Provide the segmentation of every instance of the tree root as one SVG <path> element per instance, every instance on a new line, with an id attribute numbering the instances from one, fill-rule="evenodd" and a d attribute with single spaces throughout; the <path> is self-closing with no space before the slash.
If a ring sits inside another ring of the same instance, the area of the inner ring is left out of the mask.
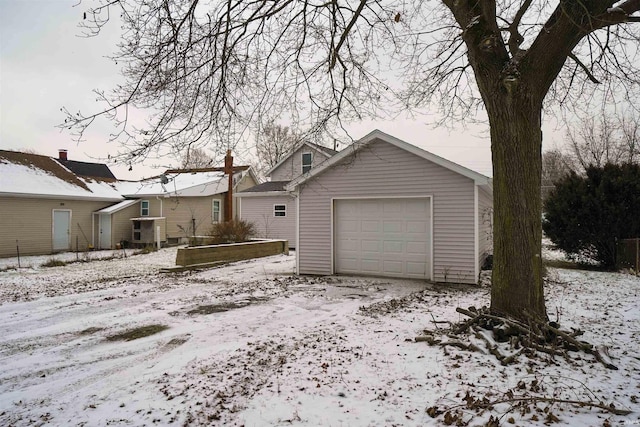
<path id="1" fill-rule="evenodd" d="M 568 359 L 567 351 L 581 351 L 594 356 L 596 360 L 609 369 L 617 370 L 610 357 L 606 346 L 594 346 L 587 342 L 575 338 L 583 333 L 579 329 L 570 332 L 561 330 L 558 325 L 553 322 L 544 322 L 530 317 L 527 324 L 517 320 L 496 315 L 491 313 L 485 308 L 478 310 L 473 307 L 466 309 L 458 307 L 456 311 L 470 318 L 451 327 L 446 339 L 439 339 L 434 337 L 431 332 L 425 331 L 425 336 L 415 338 L 416 342 L 425 341 L 432 345 L 447 346 L 453 346 L 466 350 L 478 351 L 492 354 L 504 365 L 514 363 L 520 354 L 529 349 L 554 356 L 562 356 Z M 467 343 L 461 340 L 459 335 L 466 332 L 470 333 L 483 342 L 486 351 L 471 342 Z M 497 342 L 508 342 L 514 351 L 510 354 L 503 354 Z"/>

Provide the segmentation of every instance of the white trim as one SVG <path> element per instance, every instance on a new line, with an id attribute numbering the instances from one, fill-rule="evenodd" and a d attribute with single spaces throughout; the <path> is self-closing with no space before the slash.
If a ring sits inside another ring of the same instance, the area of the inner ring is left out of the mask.
<path id="1" fill-rule="evenodd" d="M 233 197 L 239 198 L 248 197 L 256 197 L 279 196 L 286 196 L 291 194 L 291 192 L 283 190 L 278 190 L 274 191 L 270 191 L 262 192 L 257 191 L 253 192 L 247 192 L 233 193 Z"/>
<path id="2" fill-rule="evenodd" d="M 237 215 L 239 220 L 242 220 L 242 201 L 241 197 L 236 203 Z"/>
<path id="3" fill-rule="evenodd" d="M 299 268 L 300 262 L 300 193 L 298 189 L 294 196 L 296 200 L 296 231 L 295 229 L 296 237 L 296 245 L 295 249 L 296 257 L 296 269 L 295 274 L 298 275 L 300 274 L 300 266 Z"/>
<path id="4" fill-rule="evenodd" d="M 434 203 L 434 195 L 411 195 L 407 196 L 403 195 L 393 195 L 391 196 L 377 195 L 375 196 L 348 196 L 332 197 L 330 200 L 330 204 L 331 218 L 330 225 L 331 241 L 330 245 L 331 267 L 331 275 L 335 274 L 335 265 L 334 226 L 335 217 L 334 212 L 335 201 L 344 200 L 367 200 L 390 199 L 429 199 L 430 220 L 429 223 L 429 259 L 430 270 L 428 273 L 429 277 L 424 280 L 434 281 L 434 219 L 433 215 Z"/>
<path id="5" fill-rule="evenodd" d="M 381 140 L 434 163 L 455 172 L 472 180 L 479 185 L 491 186 L 491 179 L 481 174 L 424 150 L 376 129 L 368 134 L 364 137 L 321 164 L 311 169 L 308 173 L 294 179 L 284 188 L 287 190 L 292 190 L 300 184 L 321 173 L 335 164 L 376 140 Z"/>
<path id="6" fill-rule="evenodd" d="M 222 210 L 222 204 L 220 199 L 215 198 L 211 200 L 212 214 L 211 218 L 212 222 L 212 224 L 216 224 L 222 222 L 220 221 Z M 218 215 L 218 219 L 216 220 L 214 219 L 214 215 L 215 211 L 214 206 L 217 201 L 218 207 L 218 212 L 217 210 Z"/>
<path id="7" fill-rule="evenodd" d="M 151 208 L 150 201 L 147 199 L 141 199 L 140 202 L 140 217 L 149 217 L 150 215 Z M 143 205 L 145 201 L 147 204 L 147 213 L 145 216 L 143 213 Z"/>
<path id="8" fill-rule="evenodd" d="M 287 205 L 282 203 L 276 203 L 278 204 L 273 204 L 273 217 L 276 218 L 283 218 L 287 217 Z M 276 215 L 276 206 L 280 206 L 284 207 L 284 210 L 280 210 L 279 212 L 283 212 L 285 214 L 283 215 Z"/>
<path id="9" fill-rule="evenodd" d="M 303 152 L 305 151 L 301 152 L 300 161 L 301 166 L 300 173 L 303 174 L 307 173 L 313 169 L 313 152 Z M 308 165 L 309 168 L 307 172 L 304 171 L 305 165 L 304 160 L 304 156 L 306 155 L 310 155 L 311 157 L 310 162 Z"/>
<path id="10" fill-rule="evenodd" d="M 475 256 L 474 275 L 476 283 L 478 282 L 479 278 L 479 261 L 480 259 L 479 248 L 479 189 L 477 183 L 474 187 L 474 248 Z"/>

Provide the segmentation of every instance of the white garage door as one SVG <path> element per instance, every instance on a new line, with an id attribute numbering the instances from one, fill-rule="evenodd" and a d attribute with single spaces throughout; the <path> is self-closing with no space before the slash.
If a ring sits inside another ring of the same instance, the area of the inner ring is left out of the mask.
<path id="1" fill-rule="evenodd" d="M 358 274 L 431 279 L 431 261 L 430 257 L 431 233 L 431 210 L 429 198 L 411 198 L 407 199 L 370 199 L 336 200 L 334 204 L 334 250 L 335 272 L 345 274 Z"/>

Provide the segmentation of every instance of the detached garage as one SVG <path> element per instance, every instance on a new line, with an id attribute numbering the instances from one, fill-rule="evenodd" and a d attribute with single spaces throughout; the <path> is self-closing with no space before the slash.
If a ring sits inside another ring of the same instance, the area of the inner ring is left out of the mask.
<path id="1" fill-rule="evenodd" d="M 297 270 L 300 274 L 347 274 L 421 279 L 442 282 L 477 283 L 480 267 L 491 250 L 492 187 L 489 178 L 376 130 L 308 174 L 290 183 L 286 189 L 295 194 L 298 207 Z"/>

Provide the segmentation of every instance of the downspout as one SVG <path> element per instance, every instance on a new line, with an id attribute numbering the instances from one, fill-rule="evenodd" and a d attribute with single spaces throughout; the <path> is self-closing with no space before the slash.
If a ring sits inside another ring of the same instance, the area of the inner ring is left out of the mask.
<path id="1" fill-rule="evenodd" d="M 231 150 L 227 150 L 227 153 L 225 157 L 224 173 L 228 175 L 228 190 L 225 197 L 224 216 L 224 221 L 227 222 L 232 220 L 233 211 L 232 206 L 233 208 L 233 158 L 231 155 Z"/>

